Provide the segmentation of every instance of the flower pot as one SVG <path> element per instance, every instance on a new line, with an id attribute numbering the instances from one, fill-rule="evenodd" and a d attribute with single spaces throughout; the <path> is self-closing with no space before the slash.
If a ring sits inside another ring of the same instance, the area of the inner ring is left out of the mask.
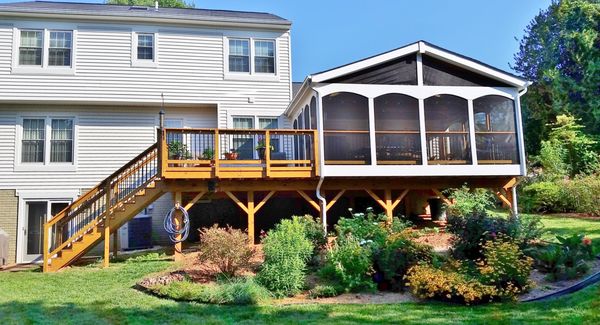
<path id="1" fill-rule="evenodd" d="M 226 153 L 224 154 L 225 158 L 225 159 L 230 160 L 237 160 L 238 158 L 238 153 L 236 152 L 229 152 L 231 153 Z"/>

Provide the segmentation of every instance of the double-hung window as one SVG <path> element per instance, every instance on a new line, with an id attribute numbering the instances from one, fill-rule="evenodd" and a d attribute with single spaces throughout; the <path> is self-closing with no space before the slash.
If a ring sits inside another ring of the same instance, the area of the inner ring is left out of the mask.
<path id="1" fill-rule="evenodd" d="M 72 38 L 72 32 L 68 31 L 50 31 L 49 47 L 48 52 L 48 66 L 71 66 Z"/>
<path id="2" fill-rule="evenodd" d="M 22 121 L 22 131 L 20 147 L 20 165 L 35 164 L 41 164 L 46 165 L 57 164 L 72 164 L 74 161 L 74 121 L 72 118 L 34 117 L 25 117 Z"/>
<path id="3" fill-rule="evenodd" d="M 137 39 L 137 60 L 145 60 L 154 61 L 154 34 L 146 33 L 139 33 Z"/>
<path id="4" fill-rule="evenodd" d="M 250 59 L 249 40 L 239 39 L 229 39 L 229 71 L 234 72 L 250 72 Z"/>
<path id="5" fill-rule="evenodd" d="M 254 42 L 254 59 L 255 69 L 254 69 L 256 73 L 275 73 L 275 46 L 274 41 L 258 40 Z"/>
<path id="6" fill-rule="evenodd" d="M 32 29 L 21 29 L 17 31 L 18 43 L 18 49 L 15 53 L 16 58 L 12 72 L 21 73 L 38 73 L 42 70 L 46 70 L 53 73 L 72 73 L 74 60 L 73 56 L 74 40 L 73 31 L 66 30 Z"/>
<path id="7" fill-rule="evenodd" d="M 242 74 L 251 75 L 276 75 L 276 47 L 275 40 L 263 39 L 254 39 L 250 38 L 246 39 L 234 38 L 229 38 L 228 43 L 227 63 L 228 67 L 227 72 L 238 75 Z"/>
<path id="8" fill-rule="evenodd" d="M 38 66 L 42 66 L 43 56 L 43 31 L 39 30 L 21 30 L 20 33 L 19 60 L 19 65 Z"/>

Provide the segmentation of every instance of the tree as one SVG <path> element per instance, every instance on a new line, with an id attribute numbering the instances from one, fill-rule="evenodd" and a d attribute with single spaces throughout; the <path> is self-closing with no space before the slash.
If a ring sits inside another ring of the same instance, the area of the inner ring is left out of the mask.
<path id="1" fill-rule="evenodd" d="M 527 95 L 523 97 L 523 109 L 528 152 L 535 155 L 540 149 L 542 141 L 548 138 L 552 123 L 556 122 L 556 115 L 569 114 L 582 121 L 585 132 L 594 135 L 600 135 L 600 0 L 554 0 L 549 8 L 540 12 L 525 29 L 525 35 L 520 42 L 519 52 L 514 56 L 515 62 L 513 69 L 529 80 L 534 82 Z"/>
<path id="2" fill-rule="evenodd" d="M 107 0 L 105 4 L 118 5 L 140 6 L 155 7 L 155 0 Z M 186 2 L 183 0 L 158 0 L 159 7 L 174 8 L 194 8 L 194 4 Z"/>

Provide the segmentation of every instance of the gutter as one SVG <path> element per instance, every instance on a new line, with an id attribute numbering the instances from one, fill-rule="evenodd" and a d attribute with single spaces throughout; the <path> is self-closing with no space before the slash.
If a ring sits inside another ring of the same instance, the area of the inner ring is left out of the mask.
<path id="1" fill-rule="evenodd" d="M 323 231 L 325 236 L 327 235 L 327 201 L 325 197 L 321 193 L 321 188 L 323 183 L 325 179 L 324 172 L 324 150 L 323 119 L 322 100 L 322 96 L 320 92 L 316 89 L 317 95 L 317 108 L 316 106 L 318 123 L 317 127 L 319 140 L 319 168 L 320 172 L 319 179 L 315 192 L 317 198 L 321 204 L 321 218 Z M 303 84 L 303 88 L 305 84 L 309 89 L 308 83 L 310 82 L 308 78 Z"/>
<path id="2" fill-rule="evenodd" d="M 291 26 L 291 22 L 282 22 L 278 23 L 270 22 L 264 22 L 257 20 L 238 21 L 231 19 L 191 19 L 174 16 L 168 17 L 153 17 L 131 16 L 108 15 L 79 13 L 67 14 L 35 12 L 1 11 L 0 17 L 27 18 L 47 18 L 67 20 L 84 20 L 117 22 L 124 22 L 126 23 L 139 22 L 155 24 L 158 23 L 182 25 L 221 27 L 238 27 L 264 29 L 281 30 L 288 31 Z"/>

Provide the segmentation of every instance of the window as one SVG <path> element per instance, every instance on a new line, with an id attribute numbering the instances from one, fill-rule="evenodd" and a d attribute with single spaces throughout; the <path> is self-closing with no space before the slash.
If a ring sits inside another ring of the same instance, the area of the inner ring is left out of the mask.
<path id="1" fill-rule="evenodd" d="M 48 66 L 71 66 L 72 33 L 69 31 L 50 31 L 50 40 L 48 56 Z"/>
<path id="2" fill-rule="evenodd" d="M 69 119 L 52 119 L 51 123 L 51 131 L 50 162 L 73 162 L 73 120 Z"/>
<path id="3" fill-rule="evenodd" d="M 468 106 L 467 100 L 453 95 L 436 95 L 425 100 L 424 105 L 428 163 L 432 165 L 437 164 L 471 164 L 471 153 L 469 135 L 469 129 Z"/>
<path id="4" fill-rule="evenodd" d="M 259 118 L 259 128 L 262 129 L 278 129 L 278 119 L 274 117 L 273 118 L 269 117 L 265 117 L 263 118 Z M 280 152 L 280 136 L 275 134 L 270 136 L 270 145 L 273 146 L 273 152 Z"/>
<path id="5" fill-rule="evenodd" d="M 374 99 L 374 108 L 377 164 L 402 165 L 410 165 L 421 164 L 421 147 L 420 132 L 419 109 L 418 100 L 412 97 L 401 94 L 386 94 Z"/>
<path id="6" fill-rule="evenodd" d="M 237 78 L 242 78 L 239 80 L 244 80 L 244 78 L 256 78 L 262 76 L 268 79 L 276 74 L 276 41 L 267 39 L 239 38 L 229 38 L 227 42 L 228 50 L 226 60 L 227 67 L 226 72 L 233 73 L 228 77 Z"/>
<path id="7" fill-rule="evenodd" d="M 254 142 L 254 135 L 237 134 L 232 136 L 232 142 L 233 148 L 238 154 L 239 159 L 253 159 L 255 147 Z M 254 129 L 254 117 L 233 117 L 233 129 Z"/>
<path id="8" fill-rule="evenodd" d="M 22 153 L 21 161 L 24 163 L 43 163 L 45 150 L 44 151 L 45 139 L 45 119 L 24 119 L 23 122 Z"/>
<path id="9" fill-rule="evenodd" d="M 475 123 L 475 137 L 478 161 L 479 164 L 518 164 L 519 160 L 516 139 L 516 127 L 514 101 L 508 98 L 494 95 L 474 99 L 473 104 Z"/>
<path id="10" fill-rule="evenodd" d="M 357 94 L 345 92 L 340 92 L 328 95 L 323 98 L 324 157 L 326 165 L 366 165 L 371 164 L 368 98 Z"/>
<path id="11" fill-rule="evenodd" d="M 230 39 L 229 42 L 229 72 L 250 72 L 250 63 L 249 40 L 234 39 Z"/>
<path id="12" fill-rule="evenodd" d="M 154 61 L 154 34 L 144 33 L 139 33 L 137 39 L 137 60 L 147 60 Z"/>
<path id="13" fill-rule="evenodd" d="M 267 41 L 261 40 L 259 41 L 255 41 L 254 45 L 255 57 L 254 55 L 255 68 L 255 72 L 260 73 L 275 73 L 275 46 L 274 41 Z"/>
<path id="14" fill-rule="evenodd" d="M 20 35 L 19 60 L 19 65 L 29 65 L 40 66 L 42 65 L 43 47 L 43 31 L 21 30 Z"/>
<path id="15" fill-rule="evenodd" d="M 38 164 L 61 163 L 74 163 L 74 121 L 70 118 L 23 118 L 22 122 L 22 126 L 20 163 L 25 164 L 35 163 Z M 48 152 L 46 148 L 50 148 Z"/>

